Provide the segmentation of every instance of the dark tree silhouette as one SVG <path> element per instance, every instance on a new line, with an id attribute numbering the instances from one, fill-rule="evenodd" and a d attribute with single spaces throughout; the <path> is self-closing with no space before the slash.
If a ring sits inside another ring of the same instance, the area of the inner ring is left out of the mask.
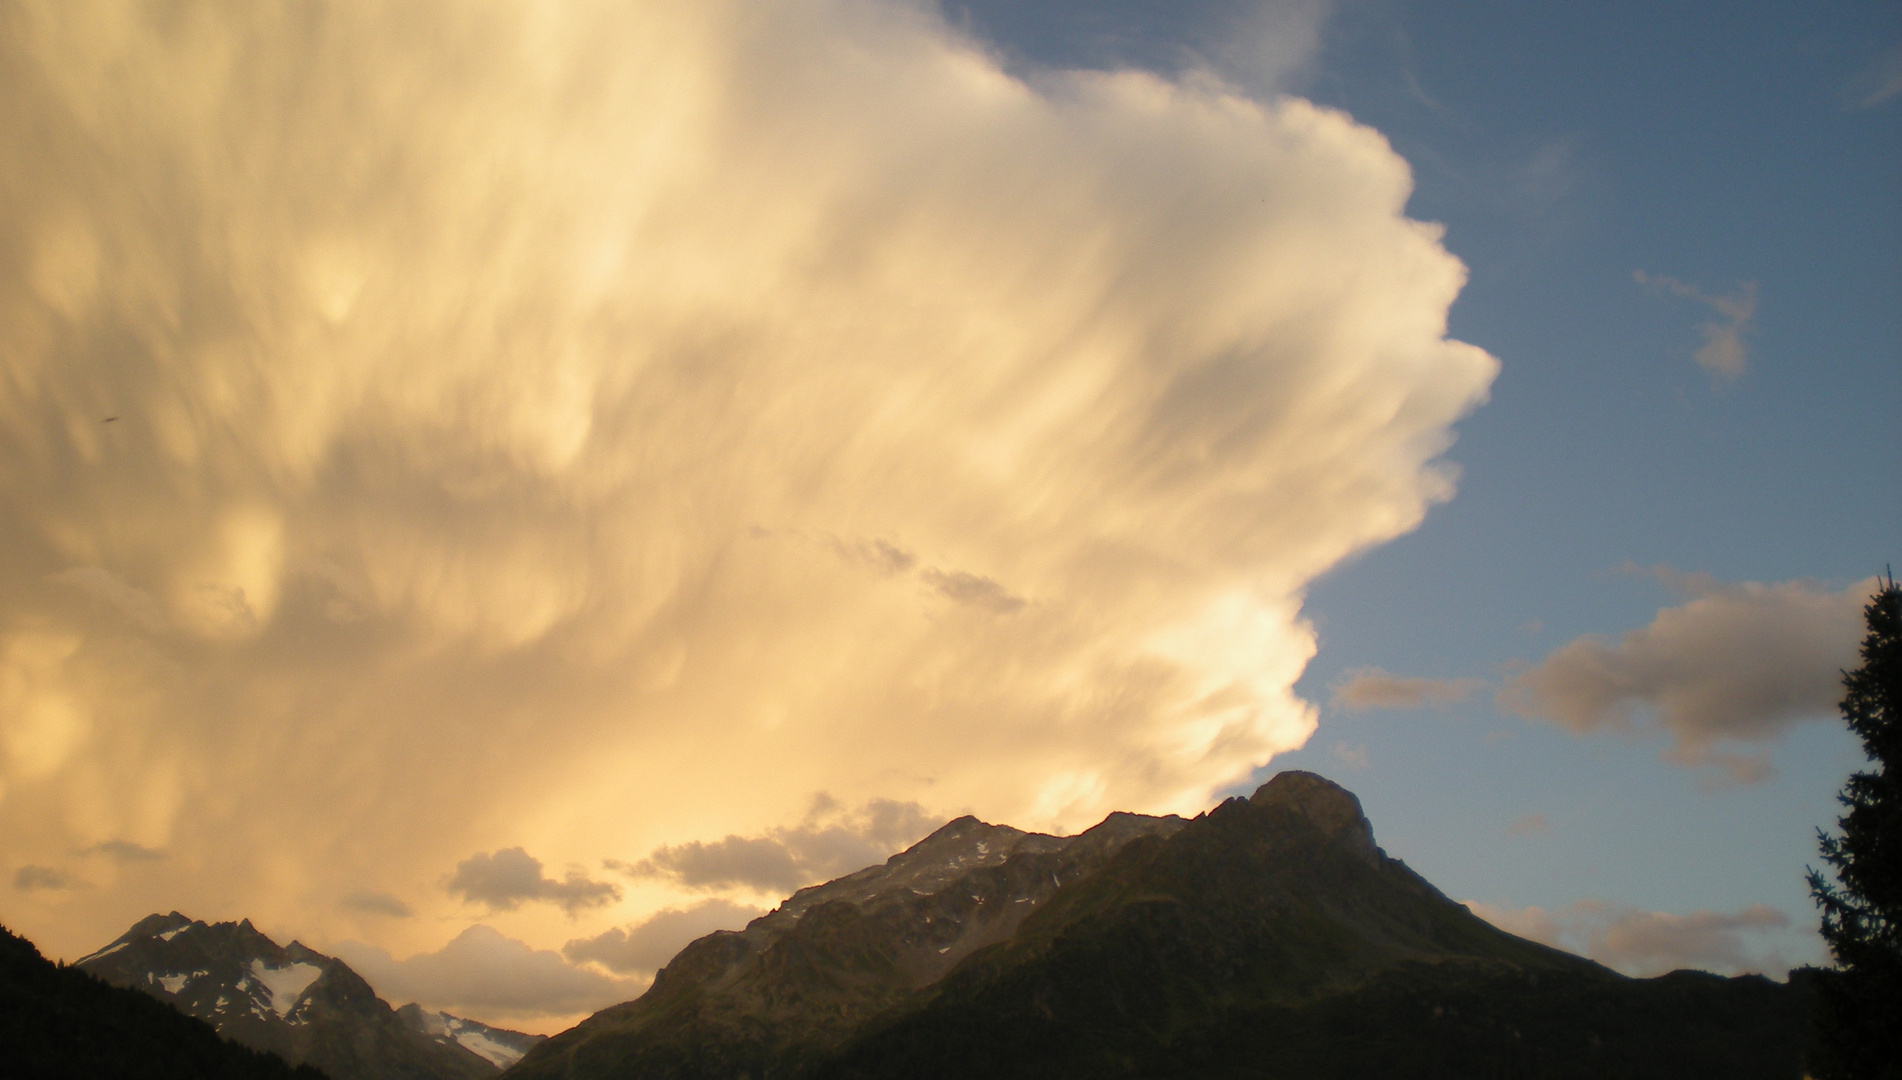
<path id="1" fill-rule="evenodd" d="M 1820 974 L 1819 1055 L 1815 1071 L 1826 1080 L 1902 1077 L 1902 773 L 1895 768 L 1902 756 L 1902 591 L 1890 574 L 1864 610 L 1868 631 L 1861 648 L 1862 666 L 1844 675 L 1845 694 L 1840 706 L 1844 719 L 1861 740 L 1874 769 L 1851 775 L 1838 799 L 1849 811 L 1839 819 L 1840 837 L 1817 830 L 1822 858 L 1834 870 L 1835 884 L 1814 868 L 1808 874 L 1810 890 L 1821 910 L 1821 931 L 1838 965 Z"/>

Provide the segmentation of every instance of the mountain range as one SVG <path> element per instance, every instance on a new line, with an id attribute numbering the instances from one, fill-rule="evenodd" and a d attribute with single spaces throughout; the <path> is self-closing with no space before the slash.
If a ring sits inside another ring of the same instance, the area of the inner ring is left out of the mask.
<path id="1" fill-rule="evenodd" d="M 20 939 L 0 940 L 0 991 L 20 1000 L 23 986 L 60 984 L 64 1011 L 44 1025 L 49 1038 L 3 1060 L 99 1057 L 80 1032 L 90 1008 L 111 1045 L 152 1045 L 198 1068 L 149 1075 L 242 1078 L 316 1080 L 315 1068 L 337 1080 L 545 1080 L 926 1080 L 957 1077 L 1224 1078 L 1704 1078 L 1792 1080 L 1803 1075 L 1815 990 L 1801 971 L 1787 983 L 1686 971 L 1640 980 L 1496 929 L 1381 850 L 1355 796 L 1319 775 L 1288 772 L 1193 819 L 1116 813 L 1082 834 L 1062 838 L 960 817 L 882 864 L 800 891 L 741 930 L 713 932 L 682 949 L 638 999 L 610 1007 L 551 1039 L 505 1031 L 411 1005 L 392 1010 L 346 965 L 295 942 L 281 948 L 246 922 L 206 924 L 176 913 L 150 916 L 72 968 L 53 968 Z M 146 1075 L 107 1067 L 22 1075 Z M 35 1021 L 0 1029 L 31 1042 Z M 134 1023 L 125 1019 L 129 998 L 148 1006 Z"/>
<path id="2" fill-rule="evenodd" d="M 211 1025 L 219 1034 L 245 1046 L 273 1053 L 294 1064 L 310 1064 L 334 1080 L 490 1080 L 544 1037 L 503 1030 L 410 1005 L 394 1010 L 346 964 L 295 942 L 281 947 L 246 921 L 208 924 L 174 912 L 142 919 L 119 938 L 73 965 L 107 983 L 141 991 Z"/>
<path id="3" fill-rule="evenodd" d="M 1802 1076 L 1812 998 L 1807 985 L 1685 971 L 1641 981 L 1492 927 L 1381 850 L 1355 796 L 1318 775 L 1293 771 L 1191 820 L 1118 814 L 1075 838 L 1051 837 L 960 818 L 882 865 L 800 892 L 741 931 L 716 933 L 688 945 L 638 1000 L 609 1008 L 533 1049 L 509 1072 L 510 1080 L 852 1080 L 972 1077 L 1277 1077 L 1788 1078 Z"/>

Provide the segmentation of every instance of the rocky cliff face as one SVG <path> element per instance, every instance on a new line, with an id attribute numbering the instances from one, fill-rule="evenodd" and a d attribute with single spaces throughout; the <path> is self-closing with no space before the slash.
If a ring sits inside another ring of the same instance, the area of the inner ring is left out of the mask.
<path id="1" fill-rule="evenodd" d="M 498 1074 L 498 1065 L 453 1040 L 413 1030 L 348 965 L 296 943 L 281 947 L 248 922 L 207 924 L 175 912 L 143 919 L 115 941 L 75 965 L 111 984 L 140 990 L 210 1024 L 227 1039 L 279 1055 L 293 1064 L 312 1064 L 335 1080 L 485 1080 Z"/>

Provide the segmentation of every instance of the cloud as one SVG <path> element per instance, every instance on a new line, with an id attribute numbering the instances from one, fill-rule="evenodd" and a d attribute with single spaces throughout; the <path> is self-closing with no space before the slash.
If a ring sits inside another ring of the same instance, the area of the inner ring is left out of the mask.
<path id="1" fill-rule="evenodd" d="M 1726 975 L 1758 973 L 1781 977 L 1792 966 L 1779 949 L 1749 943 L 1762 935 L 1788 928 L 1792 922 L 1784 912 L 1758 904 L 1732 914 L 1703 910 L 1684 915 L 1647 911 L 1597 900 L 1584 900 L 1550 911 L 1536 906 L 1514 909 L 1479 903 L 1467 904 L 1476 914 L 1508 932 L 1582 955 L 1633 976 L 1649 977 L 1688 967 Z"/>
<path id="2" fill-rule="evenodd" d="M 14 874 L 14 886 L 16 890 L 24 892 L 39 891 L 56 891 L 77 887 L 80 883 L 70 875 L 54 868 L 29 864 L 19 868 Z"/>
<path id="3" fill-rule="evenodd" d="M 1343 679 L 1332 687 L 1332 702 L 1338 707 L 1350 709 L 1416 709 L 1429 706 L 1442 708 L 1462 701 L 1487 685 L 1483 680 L 1470 678 L 1436 679 L 1396 676 L 1377 668 L 1359 668 L 1344 673 Z"/>
<path id="4" fill-rule="evenodd" d="M 889 575 L 901 575 L 910 571 L 917 562 L 915 555 L 885 540 L 863 540 L 851 543 L 832 537 L 831 546 L 843 557 L 870 566 L 882 573 Z"/>
<path id="5" fill-rule="evenodd" d="M 0 518 L 0 831 L 17 861 L 47 864 L 115 836 L 169 853 L 139 875 L 151 905 L 242 913 L 317 941 L 360 931 L 327 882 L 390 882 L 420 916 L 379 925 L 385 947 L 419 949 L 459 900 L 430 886 L 473 852 L 520 844 L 557 868 L 700 838 L 774 836 L 812 791 L 960 809 L 1040 829 L 1089 825 L 1111 809 L 1192 812 L 1313 732 L 1317 712 L 1292 691 L 1316 645 L 1300 610 L 1308 583 L 1347 556 L 1407 532 L 1453 491 L 1453 425 L 1485 399 L 1496 362 L 1446 333 L 1465 275 L 1434 225 L 1407 219 L 1411 172 L 1379 133 L 1296 97 L 1249 99 L 1202 75 L 1048 71 L 1020 79 L 922 2 L 379 5 L 155 7 L 83 0 L 26 1 L 0 22 L 0 253 Z M 48 919 L 47 947 L 83 951 L 119 933 L 126 897 L 100 890 Z M 561 906 L 523 900 L 506 927 L 543 945 L 576 935 Z M 594 914 L 624 924 L 674 900 L 654 878 Z M 816 537 L 879 538 L 890 574 L 840 556 Z"/>
<path id="6" fill-rule="evenodd" d="M 352 941 L 340 942 L 330 951 L 368 981 L 381 997 L 395 1005 L 415 1001 L 427 1007 L 493 1023 L 539 1017 L 567 1017 L 587 1013 L 636 996 L 642 988 L 641 982 L 613 977 L 570 963 L 555 951 L 538 950 L 480 923 L 466 929 L 440 949 L 398 960 L 378 946 Z"/>
<path id="7" fill-rule="evenodd" d="M 1848 89 L 1855 106 L 1861 108 L 1874 108 L 1902 94 L 1902 45 L 1895 45 L 1887 48 L 1850 81 Z"/>
<path id="8" fill-rule="evenodd" d="M 562 881 L 545 876 L 541 862 L 517 847 L 472 855 L 458 864 L 446 887 L 451 894 L 459 895 L 467 902 L 483 903 L 496 910 L 513 910 L 525 902 L 544 901 L 554 903 L 573 915 L 584 909 L 612 904 L 620 899 L 620 890 L 611 883 L 591 880 L 579 871 L 570 870 Z"/>
<path id="9" fill-rule="evenodd" d="M 1716 311 L 1723 319 L 1699 324 L 1705 342 L 1694 353 L 1693 360 L 1716 380 L 1723 382 L 1733 381 L 1744 374 L 1748 363 L 1743 337 L 1750 331 L 1757 304 L 1757 285 L 1746 282 L 1735 295 L 1726 296 L 1706 294 L 1694 286 L 1664 275 L 1652 275 L 1634 270 L 1634 280 L 1660 292 L 1695 301 Z"/>
<path id="10" fill-rule="evenodd" d="M 397 918 L 413 918 L 416 914 L 413 908 L 399 898 L 387 892 L 357 891 L 345 896 L 341 902 L 343 907 L 355 911 Z"/>
<path id="11" fill-rule="evenodd" d="M 1521 816 L 1508 826 L 1507 832 L 1509 836 L 1522 836 L 1543 834 L 1549 831 L 1549 824 L 1547 820 L 1542 814 L 1532 813 Z"/>
<path id="12" fill-rule="evenodd" d="M 1230 81 L 1270 98 L 1311 73 L 1321 45 L 1322 32 L 1334 7 L 1332 0 L 1182 0 L 1169 4 L 1026 4 L 1012 0 L 947 0 L 941 5 L 953 19 L 1027 50 L 1030 63 L 1047 68 L 1087 67 L 1108 70 L 1139 66 L 1164 73 L 1186 72 Z"/>
<path id="13" fill-rule="evenodd" d="M 1579 637 L 1506 682 L 1497 695 L 1500 707 L 1583 735 L 1609 730 L 1633 735 L 1661 728 L 1673 742 L 1666 756 L 1682 765 L 1722 765 L 1737 782 L 1757 782 L 1769 775 L 1766 759 L 1720 750 L 1726 743 L 1771 743 L 1795 725 L 1831 715 L 1841 695 L 1841 671 L 1854 664 L 1863 623 L 1861 610 L 1874 590 L 1873 578 L 1834 593 L 1810 582 L 1721 584 L 1687 575 L 1679 580 L 1700 592 L 1684 605 L 1660 610 L 1650 624 L 1613 640 L 1595 636 Z"/>
<path id="14" fill-rule="evenodd" d="M 781 895 L 882 862 L 892 854 L 923 837 L 943 821 L 916 804 L 877 799 L 848 814 L 830 795 L 820 794 L 799 826 L 776 828 L 764 835 L 749 837 L 730 835 L 718 841 L 694 841 L 657 848 L 645 859 L 632 863 L 609 860 L 608 865 L 633 877 L 665 879 L 691 889 L 717 890 L 739 888 Z"/>
<path id="15" fill-rule="evenodd" d="M 1361 770 L 1369 768 L 1371 764 L 1367 749 L 1364 744 L 1349 744 L 1340 741 L 1330 750 L 1330 756 L 1344 766 L 1352 769 Z"/>
<path id="16" fill-rule="evenodd" d="M 164 852 L 148 848 L 142 845 L 121 839 L 108 839 L 81 850 L 82 855 L 102 855 L 121 863 L 153 862 L 165 859 Z"/>
<path id="17" fill-rule="evenodd" d="M 157 600 L 150 593 L 132 586 L 107 570 L 90 566 L 74 568 L 49 575 L 47 580 L 76 588 L 102 607 L 116 611 L 135 627 L 149 631 L 159 631 L 167 628 L 168 620 Z"/>
<path id="18" fill-rule="evenodd" d="M 940 594 L 956 602 L 984 609 L 999 615 L 1011 614 L 1022 608 L 1025 603 L 1023 598 L 1013 595 L 999 583 L 989 578 L 958 571 L 947 572 L 927 568 L 920 575 L 923 580 Z"/>
<path id="19" fill-rule="evenodd" d="M 564 956 L 577 963 L 596 962 L 619 974 L 649 976 L 672 959 L 687 944 L 717 930 L 737 930 L 766 913 L 766 909 L 735 904 L 723 899 L 709 899 L 686 908 L 665 908 L 637 924 L 613 928 L 591 938 L 571 940 L 561 949 Z"/>

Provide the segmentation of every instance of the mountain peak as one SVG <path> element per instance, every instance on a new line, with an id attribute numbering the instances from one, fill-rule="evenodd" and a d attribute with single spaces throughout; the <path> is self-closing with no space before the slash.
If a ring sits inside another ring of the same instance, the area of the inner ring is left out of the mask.
<path id="1" fill-rule="evenodd" d="M 1357 796 L 1334 782 L 1311 772 L 1291 770 L 1278 774 L 1257 790 L 1248 802 L 1261 809 L 1281 808 L 1308 820 L 1325 836 L 1365 859 L 1372 861 L 1378 858 L 1379 850 L 1375 843 L 1370 823 L 1364 814 Z"/>
<path id="2" fill-rule="evenodd" d="M 207 924 L 177 913 L 148 916 L 108 946 L 76 962 L 75 966 L 110 984 L 138 990 L 204 1022 L 227 1039 L 280 1056 L 294 1064 L 312 1064 L 334 1080 L 483 1080 L 503 1069 L 506 1052 L 521 1053 L 503 1037 L 517 1033 L 458 1028 L 441 1038 L 431 1032 L 411 1030 L 348 965 L 297 942 L 281 947 L 247 920 Z"/>

